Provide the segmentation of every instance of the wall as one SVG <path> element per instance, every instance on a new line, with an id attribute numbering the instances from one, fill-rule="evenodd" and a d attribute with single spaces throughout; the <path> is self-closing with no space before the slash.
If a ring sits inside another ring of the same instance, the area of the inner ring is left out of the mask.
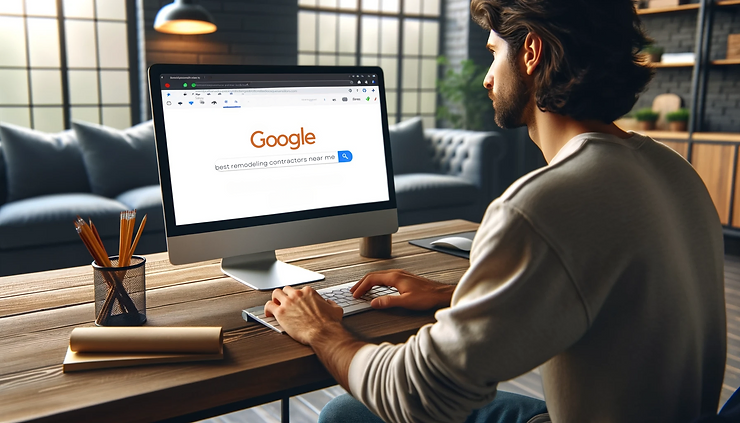
<path id="1" fill-rule="evenodd" d="M 297 64 L 297 17 L 298 9 L 297 0 L 272 0 L 268 1 L 246 0 L 196 0 L 195 3 L 204 7 L 213 15 L 218 28 L 215 33 L 200 35 L 173 35 L 156 32 L 153 28 L 154 17 L 161 7 L 172 0 L 143 0 L 146 49 L 145 59 L 147 66 L 156 63 L 236 64 L 251 65 L 293 65 Z"/>

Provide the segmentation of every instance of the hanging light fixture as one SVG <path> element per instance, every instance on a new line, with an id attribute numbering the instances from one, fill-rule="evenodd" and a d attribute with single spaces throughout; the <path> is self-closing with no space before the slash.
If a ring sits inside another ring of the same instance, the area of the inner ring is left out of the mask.
<path id="1" fill-rule="evenodd" d="M 214 22 L 213 16 L 201 6 L 193 4 L 192 0 L 175 0 L 173 3 L 163 6 L 156 15 L 154 23 L 154 29 L 160 32 L 174 34 L 203 34 L 215 32 L 217 28 Z"/>

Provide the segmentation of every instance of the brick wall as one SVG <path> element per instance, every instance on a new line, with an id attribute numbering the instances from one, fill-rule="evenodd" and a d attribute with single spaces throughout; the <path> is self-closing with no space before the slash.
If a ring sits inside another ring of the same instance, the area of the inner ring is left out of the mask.
<path id="1" fill-rule="evenodd" d="M 212 34 L 196 35 L 175 35 L 159 33 L 153 29 L 154 18 L 161 7 L 172 0 L 143 0 L 146 49 L 145 59 L 147 66 L 156 63 L 231 64 L 252 64 L 293 65 L 297 64 L 297 19 L 298 9 L 297 0 L 272 0 L 268 1 L 246 0 L 197 0 L 196 3 L 207 9 L 214 17 L 218 30 Z"/>
<path id="2" fill-rule="evenodd" d="M 706 110 L 704 119 L 704 123 L 707 131 L 716 132 L 740 132 L 740 65 L 724 66 L 711 69 L 707 86 L 706 101 Z"/>
<path id="3" fill-rule="evenodd" d="M 469 13 L 469 0 L 449 0 L 443 3 L 444 8 L 443 13 L 444 18 L 443 22 L 442 41 L 442 53 L 455 68 L 459 68 L 458 64 L 463 60 L 468 58 L 468 34 L 471 23 Z"/>
<path id="4" fill-rule="evenodd" d="M 714 19 L 712 36 L 711 41 L 710 59 L 714 60 L 719 59 L 723 59 L 726 57 L 727 45 L 727 38 L 728 34 L 735 34 L 740 33 L 740 8 L 736 6 L 732 7 L 717 8 Z"/>

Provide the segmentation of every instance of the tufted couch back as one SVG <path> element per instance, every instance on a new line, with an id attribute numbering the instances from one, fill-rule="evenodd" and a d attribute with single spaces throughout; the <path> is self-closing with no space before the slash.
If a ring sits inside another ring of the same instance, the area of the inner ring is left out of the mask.
<path id="1" fill-rule="evenodd" d="M 442 174 L 462 177 L 471 181 L 479 187 L 484 196 L 482 200 L 485 205 L 499 195 L 504 189 L 500 170 L 501 166 L 500 162 L 506 153 L 506 144 L 501 136 L 497 133 L 454 129 L 425 129 L 424 134 L 432 149 L 432 155 L 430 159 L 436 171 Z"/>
<path id="2" fill-rule="evenodd" d="M 6 166 L 4 157 L 3 152 L 2 145 L 0 142 L 0 205 L 4 204 L 6 200 L 7 196 L 7 183 Z"/>

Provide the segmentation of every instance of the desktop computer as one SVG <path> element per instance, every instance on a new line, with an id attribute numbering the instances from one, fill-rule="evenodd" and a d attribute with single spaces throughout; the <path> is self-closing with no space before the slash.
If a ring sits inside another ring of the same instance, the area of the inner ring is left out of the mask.
<path id="1" fill-rule="evenodd" d="M 173 265 L 222 258 L 223 273 L 253 288 L 263 290 L 321 280 L 323 275 L 276 260 L 275 250 L 343 239 L 390 234 L 398 229 L 385 98 L 383 71 L 378 67 L 331 67 L 196 65 L 160 64 L 149 68 L 149 82 L 169 257 Z"/>

